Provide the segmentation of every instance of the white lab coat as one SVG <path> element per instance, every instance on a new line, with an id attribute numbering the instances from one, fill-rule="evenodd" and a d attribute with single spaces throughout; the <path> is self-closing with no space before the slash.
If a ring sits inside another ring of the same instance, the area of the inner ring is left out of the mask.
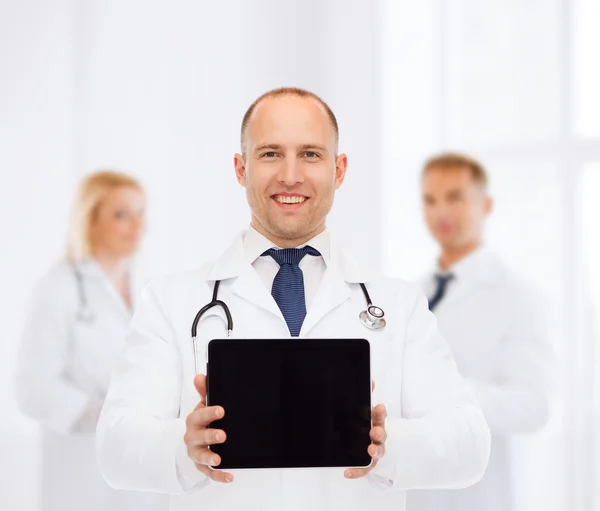
<path id="1" fill-rule="evenodd" d="M 23 412 L 37 421 L 42 427 L 41 457 L 42 461 L 42 473 L 41 508 L 45 511 L 142 511 L 165 510 L 169 507 L 164 496 L 147 493 L 116 491 L 107 485 L 100 474 L 94 450 L 95 414 L 97 418 L 110 381 L 110 374 L 122 350 L 124 338 L 130 322 L 131 314 L 121 297 L 97 263 L 91 259 L 78 265 L 89 306 L 95 318 L 91 324 L 76 319 L 80 306 L 77 283 L 72 267 L 66 262 L 57 263 L 35 288 L 20 350 L 16 378 L 17 397 Z M 131 285 L 135 297 L 141 286 L 137 274 L 133 271 Z M 79 421 L 85 413 L 88 417 L 86 426 Z M 83 430 L 76 430 L 80 423 Z"/>
<path id="2" fill-rule="evenodd" d="M 235 481 L 230 484 L 213 483 L 202 475 L 187 456 L 184 441 L 185 419 L 200 400 L 193 384 L 194 368 L 190 326 L 198 310 L 211 299 L 214 280 L 222 280 L 218 297 L 229 305 L 234 321 L 234 338 L 290 337 L 285 320 L 260 276 L 245 258 L 241 235 L 217 261 L 194 271 L 153 281 L 145 290 L 126 342 L 125 354 L 114 375 L 98 426 L 97 445 L 101 469 L 108 482 L 116 488 L 148 489 L 172 494 L 171 511 L 219 510 L 224 511 L 362 510 L 367 509 L 402 511 L 407 487 L 466 487 L 482 477 L 489 455 L 489 430 L 468 386 L 457 372 L 448 347 L 437 331 L 434 316 L 428 312 L 425 298 L 415 285 L 391 280 L 371 280 L 346 254 L 332 243 L 330 260 L 321 284 L 308 311 L 300 335 L 314 337 L 358 337 L 370 339 L 372 350 L 372 372 L 376 385 L 373 402 L 387 405 L 387 454 L 365 480 L 345 480 L 342 469 L 303 469 L 234 471 Z M 205 370 L 205 351 L 208 340 L 226 336 L 222 311 L 214 309 L 199 323 L 196 354 L 201 372 Z M 378 331 L 367 330 L 358 320 L 359 312 L 365 309 L 365 300 L 357 282 L 367 282 L 372 299 L 387 311 L 388 327 Z"/>
<path id="3" fill-rule="evenodd" d="M 492 432 L 492 447 L 489 465 L 482 481 L 467 489 L 456 491 L 420 491 L 407 493 L 407 511 L 509 511 L 514 509 L 510 451 L 510 434 L 535 432 L 541 429 L 549 419 L 551 399 L 553 392 L 554 363 L 553 348 L 547 328 L 548 317 L 547 301 L 529 284 L 511 272 L 490 248 L 482 247 L 449 269 L 456 277 L 448 285 L 446 295 L 434 310 L 441 332 L 450 345 L 459 370 L 470 382 Z M 428 297 L 433 295 L 435 286 L 433 276 L 437 269 L 421 280 L 421 286 Z"/>

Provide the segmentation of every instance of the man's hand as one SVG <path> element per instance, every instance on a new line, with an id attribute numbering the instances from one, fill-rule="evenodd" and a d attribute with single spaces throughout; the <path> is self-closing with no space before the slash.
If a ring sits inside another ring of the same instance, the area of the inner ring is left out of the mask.
<path id="1" fill-rule="evenodd" d="M 348 469 L 344 472 L 344 476 L 349 479 L 360 478 L 366 476 L 370 471 L 374 469 L 378 461 L 385 453 L 385 443 L 387 436 L 385 428 L 385 420 L 387 416 L 386 408 L 383 404 L 379 404 L 372 409 L 372 427 L 370 431 L 370 435 L 371 443 L 368 448 L 368 452 L 373 460 L 372 464 L 367 468 Z M 372 381 L 372 389 L 374 390 L 376 384 Z"/>
<path id="2" fill-rule="evenodd" d="M 196 465 L 197 469 L 214 481 L 221 482 L 233 482 L 233 474 L 211 469 L 210 466 L 218 466 L 221 462 L 220 456 L 209 449 L 210 445 L 223 443 L 227 438 L 224 431 L 207 427 L 214 421 L 223 418 L 225 412 L 223 408 L 219 406 L 206 407 L 206 375 L 197 375 L 194 380 L 194 385 L 200 396 L 201 400 L 194 410 L 186 418 L 186 432 L 184 438 L 188 455 Z"/>

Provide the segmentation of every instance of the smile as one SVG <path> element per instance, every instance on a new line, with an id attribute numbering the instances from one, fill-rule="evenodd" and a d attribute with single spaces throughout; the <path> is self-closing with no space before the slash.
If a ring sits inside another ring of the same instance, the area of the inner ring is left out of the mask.
<path id="1" fill-rule="evenodd" d="M 293 196 L 274 195 L 273 198 L 276 201 L 282 204 L 297 204 L 304 203 L 307 199 L 307 197 L 294 195 L 295 196 Z"/>

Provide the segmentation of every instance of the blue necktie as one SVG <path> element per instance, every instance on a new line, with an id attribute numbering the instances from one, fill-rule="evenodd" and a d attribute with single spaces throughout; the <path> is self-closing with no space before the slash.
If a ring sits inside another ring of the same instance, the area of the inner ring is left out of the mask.
<path id="1" fill-rule="evenodd" d="M 443 274 L 436 274 L 435 277 L 437 281 L 437 286 L 434 294 L 429 300 L 429 310 L 433 311 L 434 309 L 444 297 L 448 283 L 454 278 L 454 274 L 441 275 Z"/>
<path id="2" fill-rule="evenodd" d="M 305 255 L 321 256 L 316 249 L 308 246 L 297 249 L 269 249 L 261 255 L 270 256 L 281 266 L 273 282 L 271 293 L 281 311 L 288 326 L 291 336 L 298 336 L 306 315 L 306 307 L 303 274 L 298 265 Z"/>

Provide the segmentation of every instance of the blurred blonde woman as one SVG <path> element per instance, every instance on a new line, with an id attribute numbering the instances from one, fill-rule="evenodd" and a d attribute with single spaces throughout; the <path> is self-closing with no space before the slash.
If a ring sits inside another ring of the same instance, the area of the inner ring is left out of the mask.
<path id="1" fill-rule="evenodd" d="M 143 237 L 145 222 L 145 194 L 138 181 L 122 173 L 103 171 L 88 176 L 81 182 L 74 204 L 65 259 L 54 265 L 35 289 L 20 351 L 16 385 L 19 403 L 24 413 L 40 423 L 43 433 L 41 448 L 42 468 L 41 510 L 46 511 L 151 511 L 168 509 L 164 497 L 149 493 L 116 491 L 108 487 L 99 473 L 94 450 L 95 428 L 108 387 L 111 372 L 119 356 L 141 284 L 132 260 Z"/>

